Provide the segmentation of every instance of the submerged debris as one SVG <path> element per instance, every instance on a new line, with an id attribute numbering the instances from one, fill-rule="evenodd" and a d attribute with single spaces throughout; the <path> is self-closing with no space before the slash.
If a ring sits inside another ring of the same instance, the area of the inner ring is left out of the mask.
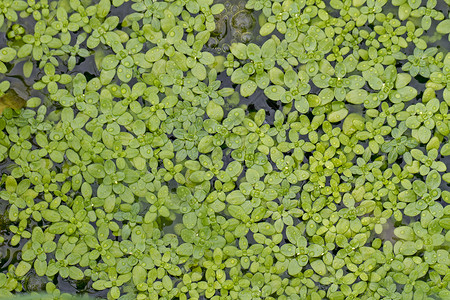
<path id="1" fill-rule="evenodd" d="M 21 109 L 21 108 L 25 107 L 26 103 L 27 103 L 24 99 L 19 96 L 15 90 L 11 89 L 10 90 L 6 92 L 3 96 L 0 97 L 0 114 L 2 113 L 4 109 L 9 108 L 11 108 L 17 110 Z"/>

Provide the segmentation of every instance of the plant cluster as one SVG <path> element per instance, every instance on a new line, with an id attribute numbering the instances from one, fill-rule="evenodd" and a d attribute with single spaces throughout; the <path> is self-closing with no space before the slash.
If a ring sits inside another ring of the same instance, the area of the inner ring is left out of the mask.
<path id="1" fill-rule="evenodd" d="M 208 45 L 227 3 L 210 0 L 97 0 L 3 0 L 0 4 L 0 31 L 5 33 L 0 50 L 0 97 L 11 99 L 13 92 L 8 75 L 19 67 L 40 96 L 27 99 L 26 108 L 5 105 L 0 118 L 1 199 L 8 202 L 7 219 L 2 240 L 21 249 L 18 260 L 0 275 L 0 293 L 8 295 L 31 289 L 23 284 L 32 274 L 47 281 L 46 291 L 56 298 L 61 296 L 55 280 L 85 281 L 111 299 L 381 299 L 449 299 L 450 178 L 445 161 L 450 154 L 450 53 L 437 42 L 450 38 L 449 1 L 395 0 L 286 0 L 250 0 L 245 4 L 257 19 L 258 37 L 245 35 L 249 42 L 234 42 L 225 55 L 213 55 Z M 85 61 L 95 68 L 94 76 L 78 69 Z M 260 106 L 250 105 L 250 99 L 256 99 Z M 124 6 L 133 11 L 123 16 Z M 279 106 L 274 112 L 265 108 Z"/>

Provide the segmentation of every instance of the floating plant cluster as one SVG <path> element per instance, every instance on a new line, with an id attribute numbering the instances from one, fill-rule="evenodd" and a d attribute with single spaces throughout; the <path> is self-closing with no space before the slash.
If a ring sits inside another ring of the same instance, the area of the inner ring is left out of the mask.
<path id="1" fill-rule="evenodd" d="M 19 248 L 16 259 L 0 272 L 0 295 L 39 291 L 28 282 L 39 282 L 54 300 L 65 293 L 56 283 L 62 280 L 76 285 L 83 283 L 110 299 L 450 299 L 450 261 L 450 173 L 446 173 L 450 152 L 450 106 L 449 0 L 257 0 L 243 1 L 181 0 L 163 1 L 143 0 L 1 0 L 0 5 L 0 197 L 8 206 L 0 223 L 4 247 Z M 27 89 L 10 84 L 19 70 L 24 81 L 31 82 L 33 96 L 25 95 Z"/>

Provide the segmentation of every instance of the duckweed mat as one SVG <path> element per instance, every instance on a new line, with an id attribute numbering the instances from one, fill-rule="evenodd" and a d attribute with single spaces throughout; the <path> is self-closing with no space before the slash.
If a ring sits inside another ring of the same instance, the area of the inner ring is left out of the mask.
<path id="1" fill-rule="evenodd" d="M 447 171 L 450 153 L 450 37 L 449 0 L 273 0 L 227 1 L 195 0 L 154 1 L 150 0 L 1 0 L 0 5 L 0 236 L 0 298 L 31 293 L 28 298 L 65 299 L 76 293 L 111 299 L 449 299 L 450 175 Z"/>

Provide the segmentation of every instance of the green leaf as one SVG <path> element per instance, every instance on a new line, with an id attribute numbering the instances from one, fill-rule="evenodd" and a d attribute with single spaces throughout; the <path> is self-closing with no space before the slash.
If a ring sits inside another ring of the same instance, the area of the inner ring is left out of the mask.
<path id="1" fill-rule="evenodd" d="M 67 223 L 63 222 L 58 222 L 49 226 L 48 231 L 53 234 L 61 234 L 65 231 L 67 227 Z"/>
<path id="2" fill-rule="evenodd" d="M 242 168 L 241 164 L 237 161 L 233 161 L 229 163 L 226 169 L 226 173 L 231 177 L 233 177 L 237 176 L 242 172 Z"/>
<path id="3" fill-rule="evenodd" d="M 411 227 L 407 226 L 401 226 L 394 229 L 394 234 L 401 239 L 412 241 L 416 238 L 415 237 L 414 231 Z"/>
<path id="4" fill-rule="evenodd" d="M 206 176 L 206 172 L 204 171 L 196 171 L 192 173 L 189 178 L 192 182 L 199 183 L 203 182 L 203 181 L 207 180 Z"/>
<path id="5" fill-rule="evenodd" d="M 98 3 L 97 8 L 97 16 L 101 18 L 105 18 L 108 14 L 110 10 L 111 6 L 111 4 L 110 0 L 102 0 Z"/>
<path id="6" fill-rule="evenodd" d="M 103 165 L 99 164 L 92 164 L 88 166 L 87 169 L 90 174 L 91 175 L 95 178 L 104 178 L 104 177 L 106 174 L 104 170 Z"/>
<path id="7" fill-rule="evenodd" d="M 272 224 L 265 222 L 261 223 L 258 223 L 258 228 L 259 232 L 267 236 L 270 236 L 276 233 L 274 226 Z"/>
<path id="8" fill-rule="evenodd" d="M 246 217 L 248 217 L 245 212 L 241 206 L 231 205 L 230 204 L 227 208 L 231 216 L 237 219 L 243 220 Z"/>
<path id="9" fill-rule="evenodd" d="M 242 68 L 239 68 L 234 71 L 231 76 L 231 81 L 234 83 L 239 84 L 243 84 L 248 81 L 249 77 L 249 75 L 244 72 Z"/>
<path id="10" fill-rule="evenodd" d="M 241 60 L 245 60 L 247 57 L 247 47 L 245 44 L 241 43 L 233 43 L 230 48 L 231 53 L 237 58 Z"/>
<path id="11" fill-rule="evenodd" d="M 313 77 L 313 83 L 318 87 L 323 89 L 329 87 L 330 77 L 331 76 L 321 73 L 319 73 Z"/>
<path id="12" fill-rule="evenodd" d="M 93 282 L 92 287 L 97 290 L 102 290 L 106 289 L 108 285 L 106 280 L 98 280 Z"/>
<path id="13" fill-rule="evenodd" d="M 22 58 L 26 57 L 30 55 L 33 48 L 34 47 L 30 44 L 25 44 L 19 48 L 18 53 L 17 51 L 17 56 L 18 58 Z"/>
<path id="14" fill-rule="evenodd" d="M 58 222 L 61 220 L 61 216 L 60 215 L 57 211 L 47 209 L 42 211 L 41 210 L 42 217 L 47 220 L 53 223 Z"/>
<path id="15" fill-rule="evenodd" d="M 273 23 L 267 22 L 261 27 L 259 32 L 261 36 L 266 36 L 273 32 L 276 27 L 277 26 Z"/>
<path id="16" fill-rule="evenodd" d="M 311 36 L 307 36 L 303 41 L 303 45 L 306 51 L 310 52 L 315 50 L 317 45 L 317 42 L 315 38 Z"/>
<path id="17" fill-rule="evenodd" d="M 257 85 L 253 80 L 248 80 L 242 84 L 240 88 L 240 94 L 244 97 L 248 97 L 252 95 L 256 91 Z"/>
<path id="18" fill-rule="evenodd" d="M 246 173 L 246 178 L 249 183 L 252 184 L 257 183 L 255 182 L 259 181 L 260 177 L 259 172 L 254 169 L 248 169 Z"/>
<path id="19" fill-rule="evenodd" d="M 159 47 L 154 47 L 152 48 L 146 52 L 145 57 L 145 59 L 149 62 L 155 62 L 160 61 L 164 54 L 164 49 L 158 48 Z"/>
<path id="20" fill-rule="evenodd" d="M 422 2 L 422 0 L 409 0 L 407 1 L 410 8 L 414 10 L 415 9 L 419 8 Z"/>
<path id="21" fill-rule="evenodd" d="M 381 90 L 383 86 L 383 81 L 379 78 L 374 75 L 371 75 L 367 80 L 368 83 L 371 88 L 375 90 Z"/>
<path id="22" fill-rule="evenodd" d="M 215 147 L 213 143 L 214 139 L 213 136 L 207 135 L 208 136 L 204 136 L 200 141 L 198 145 L 198 151 L 201 153 L 206 153 L 204 154 L 211 152 L 214 148 Z"/>
<path id="23" fill-rule="evenodd" d="M 249 59 L 253 60 L 257 59 L 261 57 L 261 49 L 256 44 L 250 43 L 247 47 L 247 55 Z"/>
<path id="24" fill-rule="evenodd" d="M 44 276 L 47 270 L 47 263 L 46 261 L 36 260 L 34 262 L 34 270 L 35 270 L 37 275 L 40 276 Z"/>
<path id="25" fill-rule="evenodd" d="M 7 192 L 11 193 L 15 193 L 17 188 L 17 182 L 14 177 L 10 176 L 9 176 L 7 177 L 6 178 L 6 185 L 5 187 Z"/>
<path id="26" fill-rule="evenodd" d="M 182 39 L 183 35 L 184 32 L 182 27 L 180 26 L 175 26 L 168 32 L 167 37 L 167 41 L 171 44 L 176 44 L 174 43 Z"/>
<path id="27" fill-rule="evenodd" d="M 295 101 L 294 105 L 296 110 L 301 113 L 304 114 L 308 113 L 308 112 L 310 108 L 310 104 L 308 100 L 304 97 L 302 96 L 300 99 L 296 100 Z"/>
<path id="28" fill-rule="evenodd" d="M 31 264 L 27 262 L 23 261 L 20 261 L 15 270 L 15 272 L 16 276 L 21 277 L 27 274 L 28 272 L 31 268 Z"/>
<path id="29" fill-rule="evenodd" d="M 5 47 L 0 50 L 0 61 L 6 62 L 10 62 L 11 61 L 15 58 L 16 54 L 16 50 L 13 50 L 15 49 L 9 47 Z"/>
<path id="30" fill-rule="evenodd" d="M 352 90 L 346 94 L 346 101 L 352 104 L 363 104 L 368 95 L 368 92 L 362 89 L 354 89 L 356 90 Z"/>
<path id="31" fill-rule="evenodd" d="M 109 213 L 113 212 L 113 211 L 115 207 L 115 197 L 112 195 L 109 196 L 105 198 L 103 206 L 105 210 L 105 212 Z"/>
<path id="32" fill-rule="evenodd" d="M 185 256 L 191 256 L 193 253 L 193 245 L 189 243 L 184 243 L 180 245 L 176 248 L 176 252 L 178 255 Z"/>
<path id="33" fill-rule="evenodd" d="M 449 34 L 450 32 L 450 19 L 447 19 L 441 22 L 437 25 L 436 30 L 438 33 L 445 34 Z"/>
<path id="34" fill-rule="evenodd" d="M 298 80 L 298 76 L 296 72 L 294 70 L 290 69 L 286 71 L 286 72 L 284 75 L 284 83 L 287 87 L 292 89 L 293 88 L 297 85 Z"/>
<path id="35" fill-rule="evenodd" d="M 342 282 L 347 285 L 350 285 L 354 283 L 357 278 L 357 277 L 354 273 L 350 273 L 346 275 L 342 278 Z M 361 291 L 360 293 L 362 293 Z M 353 289 L 353 286 L 352 287 Z"/>
<path id="36" fill-rule="evenodd" d="M 417 117 L 418 116 L 411 116 L 407 118 L 405 124 L 406 122 L 406 126 L 411 129 L 415 129 L 419 127 L 421 123 L 420 122 Z"/>
<path id="37" fill-rule="evenodd" d="M 33 249 L 31 249 L 24 251 L 22 254 L 22 259 L 26 261 L 31 261 L 35 259 L 36 257 L 36 255 Z"/>
<path id="38" fill-rule="evenodd" d="M 295 253 L 296 247 L 294 245 L 287 243 L 289 244 L 285 244 L 280 247 L 280 252 L 284 255 L 288 257 L 291 257 L 295 255 Z"/>
<path id="39" fill-rule="evenodd" d="M 399 200 L 405 202 L 414 202 L 417 198 L 416 193 L 412 190 L 406 190 L 401 192 L 400 192 L 398 196 Z"/>
<path id="40" fill-rule="evenodd" d="M 405 207 L 404 212 L 404 214 L 411 217 L 419 215 L 421 211 L 417 209 L 417 208 L 415 203 L 410 203 Z"/>
<path id="41" fill-rule="evenodd" d="M 134 267 L 132 273 L 133 282 L 136 286 L 140 284 L 145 282 L 147 277 L 147 270 L 142 267 L 143 266 L 138 265 Z"/>
<path id="42" fill-rule="evenodd" d="M 409 256 L 410 255 L 414 255 L 417 251 L 416 245 L 415 242 L 409 241 L 405 242 L 403 242 L 400 247 L 399 250 L 401 254 Z"/>
<path id="43" fill-rule="evenodd" d="M 42 249 L 43 249 L 45 253 L 49 253 L 53 252 L 56 248 L 56 243 L 52 241 L 48 241 L 50 240 L 47 241 L 42 244 Z"/>
<path id="44" fill-rule="evenodd" d="M 285 94 L 286 90 L 282 87 L 278 85 L 274 85 L 267 87 L 264 91 L 265 95 L 270 99 L 276 101 L 281 100 L 282 96 Z"/>
<path id="45" fill-rule="evenodd" d="M 193 229 L 197 224 L 197 216 L 195 212 L 190 212 L 184 215 L 183 216 L 183 224 L 189 229 Z"/>
<path id="46" fill-rule="evenodd" d="M 429 192 L 430 191 L 434 190 L 440 186 L 441 181 L 441 177 L 439 173 L 435 170 L 433 170 L 427 175 L 426 180 L 426 184 L 428 188 Z"/>
<path id="47" fill-rule="evenodd" d="M 302 269 L 302 268 L 299 264 L 297 260 L 298 259 L 292 259 L 289 261 L 288 270 L 288 274 L 292 276 L 294 276 L 300 273 Z"/>
<path id="48" fill-rule="evenodd" d="M 343 120 L 347 115 L 348 113 L 348 109 L 344 108 L 341 109 L 336 111 L 331 112 L 328 116 L 328 121 L 332 122 L 333 123 L 339 122 Z"/>
<path id="49" fill-rule="evenodd" d="M 306 241 L 299 229 L 293 226 L 288 226 L 286 230 L 286 233 L 287 237 L 291 243 L 292 243 L 299 246 L 303 243 L 303 239 L 306 242 Z M 306 245 L 306 243 L 304 244 Z"/>
<path id="50" fill-rule="evenodd" d="M 84 277 L 84 273 L 78 268 L 74 266 L 70 266 L 69 269 L 69 277 L 75 280 L 82 280 Z"/>
<path id="51" fill-rule="evenodd" d="M 215 4 L 211 6 L 211 12 L 213 15 L 217 15 L 224 11 L 225 7 L 223 4 L 219 3 L 220 4 Z M 195 12 L 189 9 L 189 5 L 188 5 L 186 6 L 189 11 L 189 12 L 194 13 L 196 13 Z M 189 1 L 194 3 L 196 3 L 193 1 Z M 190 5 L 194 5 L 195 7 L 195 4 L 190 4 Z"/>
<path id="52" fill-rule="evenodd" d="M 229 203 L 233 205 L 239 205 L 245 202 L 245 196 L 239 191 L 233 191 L 227 195 L 226 200 Z"/>
<path id="53" fill-rule="evenodd" d="M 311 266 L 312 268 L 318 275 L 323 276 L 327 273 L 326 267 L 323 261 L 319 259 L 311 262 Z"/>
<path id="54" fill-rule="evenodd" d="M 108 70 L 112 70 L 112 69 L 116 68 L 119 63 L 119 61 L 116 57 L 115 55 L 108 55 L 104 57 L 102 61 L 102 69 Z"/>
<path id="55" fill-rule="evenodd" d="M 309 256 L 312 257 L 317 257 L 322 256 L 322 255 L 324 251 L 323 247 L 317 244 L 313 244 L 308 247 L 309 252 Z"/>
<path id="56" fill-rule="evenodd" d="M 422 196 L 427 192 L 427 186 L 423 181 L 417 180 L 415 181 L 414 181 L 412 185 L 413 189 L 413 190 L 417 195 Z"/>
<path id="57" fill-rule="evenodd" d="M 277 45 L 274 39 L 269 39 L 262 45 L 261 50 L 261 54 L 263 58 L 269 58 L 274 56 L 275 54 Z"/>
<path id="58" fill-rule="evenodd" d="M 206 78 L 207 74 L 207 72 L 205 67 L 203 64 L 197 63 L 191 70 L 192 73 L 198 80 L 202 81 Z"/>
<path id="59" fill-rule="evenodd" d="M 207 106 L 206 108 L 206 112 L 209 118 L 214 119 L 220 122 L 223 118 L 224 114 L 222 107 L 213 101 L 210 101 Z"/>
<path id="60" fill-rule="evenodd" d="M 101 198 L 105 198 L 109 196 L 110 195 L 112 191 L 112 187 L 111 185 L 101 184 L 100 185 L 97 190 L 97 196 Z"/>
<path id="61" fill-rule="evenodd" d="M 417 134 L 420 140 L 420 142 L 426 144 L 430 140 L 431 136 L 431 130 L 425 127 L 426 126 L 421 126 L 418 130 Z"/>

